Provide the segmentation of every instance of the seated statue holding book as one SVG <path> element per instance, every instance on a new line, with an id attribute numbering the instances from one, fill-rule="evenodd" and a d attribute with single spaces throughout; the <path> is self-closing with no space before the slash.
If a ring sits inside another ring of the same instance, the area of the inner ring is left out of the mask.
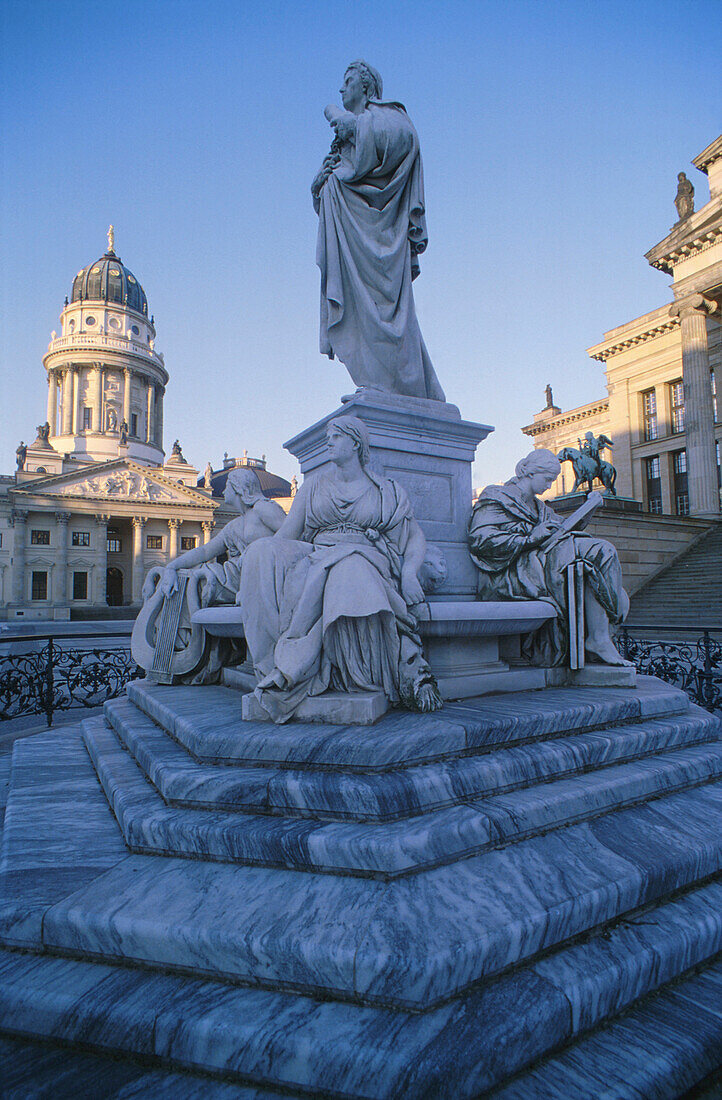
<path id="1" fill-rule="evenodd" d="M 238 603 L 243 554 L 253 541 L 273 534 L 285 520 L 285 514 L 278 502 L 264 498 L 256 472 L 250 468 L 234 468 L 228 475 L 223 499 L 241 513 L 206 543 L 182 553 L 163 568 L 155 567 L 148 572 L 142 589 L 143 605 L 133 630 L 132 647 L 134 658 L 149 673 L 158 666 L 158 642 L 174 598 L 179 605 L 174 614 L 174 637 L 167 642 L 166 675 L 175 682 L 206 683 L 217 682 L 224 666 L 236 664 L 246 656 L 243 639 L 207 638 L 204 629 L 191 621 L 192 614 L 203 607 Z"/>
<path id="2" fill-rule="evenodd" d="M 502 485 L 487 485 L 474 505 L 469 528 L 470 551 L 479 571 L 479 600 L 525 599 L 550 601 L 560 613 L 526 640 L 524 652 L 535 664 L 547 667 L 566 663 L 569 651 L 567 604 L 567 568 L 574 562 L 582 562 L 584 574 L 585 651 L 589 660 L 611 665 L 627 664 L 615 648 L 609 627 L 624 620 L 630 604 L 622 583 L 621 565 L 615 548 L 606 540 L 584 534 L 581 529 L 595 508 L 598 494 L 565 521 L 538 497 L 558 478 L 561 466 L 555 455 L 547 449 L 534 450 L 516 465 L 516 476 Z"/>

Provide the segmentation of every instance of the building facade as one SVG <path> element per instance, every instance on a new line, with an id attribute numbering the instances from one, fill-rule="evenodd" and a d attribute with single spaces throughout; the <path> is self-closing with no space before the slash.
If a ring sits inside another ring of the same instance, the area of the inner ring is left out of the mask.
<path id="1" fill-rule="evenodd" d="M 718 388 L 722 385 L 722 135 L 692 162 L 709 180 L 710 199 L 695 213 L 692 201 L 677 204 L 680 217 L 667 236 L 645 255 L 650 265 L 672 277 L 673 301 L 607 332 L 587 353 L 605 365 L 607 395 L 566 412 L 549 402 L 522 431 L 533 438 L 535 447 L 546 447 L 557 453 L 565 447 L 577 447 L 587 431 L 608 436 L 614 445 L 602 453 L 617 469 L 616 493 L 640 502 L 645 512 L 656 515 L 690 516 L 712 520 L 720 520 L 720 456 L 722 425 Z M 574 481 L 570 463 L 564 463 L 562 474 L 548 495 L 554 497 L 570 492 Z"/>
<path id="2" fill-rule="evenodd" d="M 35 442 L 18 446 L 16 473 L 0 477 L 0 619 L 59 619 L 103 616 L 109 608 L 138 607 L 145 573 L 154 565 L 162 566 L 183 551 L 205 542 L 234 515 L 222 498 L 229 469 L 245 465 L 255 467 L 264 493 L 290 506 L 291 484 L 266 470 L 265 459 L 224 459 L 222 468 L 199 479 L 197 468 L 186 461 L 177 440 L 167 460 L 163 448 L 163 401 L 169 377 L 161 354 L 155 350 L 156 332 L 143 287 L 115 253 L 112 226 L 106 254 L 77 273 L 60 317 L 60 336 L 54 332 L 43 361 L 48 379 L 47 421 L 38 427 Z"/>

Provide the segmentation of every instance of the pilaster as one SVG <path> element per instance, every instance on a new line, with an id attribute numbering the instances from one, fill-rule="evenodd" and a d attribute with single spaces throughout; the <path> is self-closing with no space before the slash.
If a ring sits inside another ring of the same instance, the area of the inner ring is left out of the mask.
<path id="1" fill-rule="evenodd" d="M 181 522 L 178 518 L 172 518 L 167 520 L 169 529 L 169 560 L 172 560 L 178 556 L 179 550 L 179 530 Z"/>
<path id="2" fill-rule="evenodd" d="M 105 604 L 107 596 L 107 528 L 111 517 L 106 514 L 95 514 L 97 546 L 96 547 L 97 573 L 93 599 L 96 604 Z"/>
<path id="3" fill-rule="evenodd" d="M 143 536 L 144 528 L 148 518 L 144 516 L 135 516 L 132 518 L 133 532 L 132 582 L 131 597 L 133 605 L 141 602 L 141 593 L 144 577 Z"/>
<path id="4" fill-rule="evenodd" d="M 123 407 L 123 418 L 128 426 L 128 430 L 130 430 L 131 400 L 131 373 L 130 369 L 126 367 L 123 372 L 124 378 Z"/>
<path id="5" fill-rule="evenodd" d="M 203 543 L 204 545 L 208 543 L 212 537 L 215 521 L 211 520 L 201 521 L 201 525 L 203 536 Z"/>
<path id="6" fill-rule="evenodd" d="M 681 330 L 685 411 L 685 425 L 688 487 L 691 515 L 719 517 L 720 509 L 716 464 L 713 402 L 711 393 L 707 327 L 706 318 L 717 311 L 718 303 L 696 292 L 677 301 L 670 308 L 670 315 L 679 317 Z"/>
<path id="7" fill-rule="evenodd" d="M 58 606 L 65 605 L 68 601 L 68 522 L 72 514 L 68 512 L 55 512 L 56 526 L 56 555 L 55 559 L 56 571 L 53 588 L 53 603 Z"/>
<path id="8" fill-rule="evenodd" d="M 9 521 L 14 530 L 13 545 L 11 589 L 11 603 L 18 605 L 25 604 L 25 566 L 27 510 L 13 509 L 9 517 Z"/>

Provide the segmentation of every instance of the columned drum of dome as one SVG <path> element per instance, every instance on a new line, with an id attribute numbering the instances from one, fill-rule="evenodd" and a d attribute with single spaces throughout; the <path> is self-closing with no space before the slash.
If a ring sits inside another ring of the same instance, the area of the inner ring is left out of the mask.
<path id="1" fill-rule="evenodd" d="M 101 462 L 125 455 L 145 463 L 163 463 L 163 399 L 168 377 L 162 355 L 155 350 L 155 329 L 143 286 L 115 252 L 112 226 L 108 235 L 108 248 L 102 257 L 78 271 L 60 317 L 61 334 L 53 333 L 44 361 L 48 376 L 48 417 L 51 445 L 58 451 Z"/>

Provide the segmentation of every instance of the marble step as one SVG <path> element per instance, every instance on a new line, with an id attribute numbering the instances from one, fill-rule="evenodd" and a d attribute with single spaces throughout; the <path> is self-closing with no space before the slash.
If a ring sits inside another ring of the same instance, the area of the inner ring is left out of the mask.
<path id="1" fill-rule="evenodd" d="M 555 828 L 643 802 L 673 791 L 709 782 L 722 777 L 722 740 L 700 744 L 577 776 L 468 802 L 408 819 L 369 824 L 168 807 L 130 755 L 122 749 L 113 732 L 98 718 L 82 722 L 83 738 L 129 849 L 137 852 L 327 872 L 390 878 L 438 866 Z"/>
<path id="2" fill-rule="evenodd" d="M 534 1068 L 519 1075 L 512 1081 L 486 1094 L 489 1100 L 592 1100 L 679 1100 L 709 1075 L 722 1068 L 722 959 L 684 980 L 649 996 L 619 1018 L 599 1027 L 557 1055 L 553 1055 Z M 722 1094 L 722 1082 L 718 1079 L 716 1087 L 692 1094 L 700 1100 L 717 1100 Z"/>
<path id="3" fill-rule="evenodd" d="M 280 725 L 240 721 L 240 695 L 226 687 L 166 687 L 136 680 L 127 685 L 127 697 L 192 753 L 199 762 L 216 763 L 327 767 L 366 771 L 382 771 L 396 767 L 473 754 L 504 745 L 594 729 L 642 718 L 656 718 L 685 713 L 690 705 L 685 693 L 651 677 L 637 677 L 637 688 L 548 688 L 538 692 L 521 692 L 445 704 L 441 710 L 428 716 L 397 710 L 388 713 L 373 726 L 332 727 L 296 722 Z"/>
<path id="4" fill-rule="evenodd" d="M 3 1100 L 62 1100 L 73 1096 L 90 1100 L 214 1100 L 289 1100 L 289 1094 L 215 1079 L 209 1076 L 142 1065 L 132 1060 L 74 1050 L 31 1039 L 3 1038 L 0 1033 L 0 1076 Z"/>
<path id="5" fill-rule="evenodd" d="M 681 715 L 665 719 L 649 719 L 611 728 L 490 751 L 479 756 L 457 758 L 378 774 L 314 769 L 243 767 L 197 763 L 183 748 L 126 698 L 107 703 L 104 715 L 121 741 L 168 804 L 195 808 L 220 809 L 289 816 L 317 816 L 333 819 L 361 821 L 388 821 L 458 804 L 463 801 L 502 792 L 702 742 L 722 738 L 722 722 L 695 705 Z"/>
<path id="6" fill-rule="evenodd" d="M 236 982 L 283 988 L 369 1003 L 421 1009 L 446 1001 L 477 983 L 602 924 L 718 872 L 722 864 L 722 784 L 703 787 L 542 836 L 392 883 L 284 870 L 135 855 L 88 872 L 87 849 L 96 833 L 98 848 L 106 851 L 110 815 L 82 802 L 83 825 L 76 840 L 74 827 L 79 811 L 55 813 L 53 769 L 45 747 L 28 742 L 15 748 L 23 762 L 22 784 L 10 790 L 9 817 L 24 817 L 16 843 L 6 845 L 0 932 L 6 943 L 198 972 Z M 78 777 L 93 769 L 79 738 L 75 764 Z M 34 877 L 27 868 L 50 868 L 51 874 Z"/>
<path id="7" fill-rule="evenodd" d="M 678 1095 L 710 1071 L 720 1054 L 722 966 L 711 954 L 718 939 L 720 882 L 619 922 L 595 938 L 557 951 L 535 964 L 502 976 L 440 1008 L 421 1014 L 336 1002 L 282 992 L 227 986 L 193 977 L 57 957 L 0 952 L 0 1017 L 16 1034 L 65 1042 L 117 1056 L 138 1056 L 173 1070 L 201 1071 L 305 1095 L 383 1100 L 446 1096 L 464 1100 L 496 1088 L 496 1100 L 627 1100 Z M 617 1086 L 612 1092 L 584 1090 L 604 1083 Z M 572 1042 L 561 1054 L 544 1056 Z M 659 1094 L 650 1085 L 667 1085 Z"/>

